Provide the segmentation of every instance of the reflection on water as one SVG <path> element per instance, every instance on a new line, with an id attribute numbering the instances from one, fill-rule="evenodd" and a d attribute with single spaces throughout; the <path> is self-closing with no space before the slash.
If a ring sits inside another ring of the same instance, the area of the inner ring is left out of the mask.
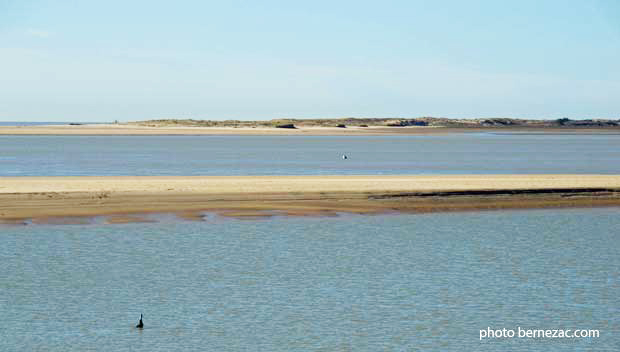
<path id="1" fill-rule="evenodd" d="M 133 350 L 156 351 L 185 350 L 237 351 L 241 350 L 292 351 L 320 350 L 331 351 L 428 350 L 474 351 L 497 350 L 614 350 L 620 343 L 620 261 L 618 239 L 618 208 L 599 209 L 541 210 L 409 215 L 354 216 L 346 215 L 334 218 L 274 218 L 250 221 L 210 217 L 206 222 L 165 221 L 158 223 L 110 225 L 37 225 L 0 227 L 0 346 L 5 350 Z M 487 327 L 566 328 L 601 329 L 601 338 L 574 341 L 492 340 L 479 342 L 479 330 Z M 145 328 L 142 332 L 134 328 L 143 312 Z"/>
<path id="2" fill-rule="evenodd" d="M 310 175 L 333 174 L 442 174 L 579 173 L 620 174 L 620 135 L 494 134 L 455 134 L 442 136 L 332 136 L 328 137 L 310 136 L 0 136 L 0 176 L 121 175 Z M 348 156 L 347 161 L 340 158 L 344 153 Z"/>

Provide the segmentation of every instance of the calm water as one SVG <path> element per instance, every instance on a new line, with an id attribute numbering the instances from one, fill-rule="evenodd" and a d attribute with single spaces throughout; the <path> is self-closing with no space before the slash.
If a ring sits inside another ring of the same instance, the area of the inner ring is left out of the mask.
<path id="1" fill-rule="evenodd" d="M 456 174 L 515 173 L 583 173 L 620 174 L 620 135 L 455 134 L 444 136 L 394 136 L 376 137 L 354 136 L 345 137 L 293 136 L 11 136 L 0 136 L 0 176 L 107 175 L 309 175 L 332 174 Z M 342 160 L 342 154 L 348 154 L 349 160 Z"/>
<path id="2" fill-rule="evenodd" d="M 444 214 L 373 216 L 342 215 L 336 218 L 280 218 L 246 221 L 210 217 L 208 222 L 183 222 L 164 217 L 159 223 L 116 225 L 37 225 L 0 227 L 0 349 L 37 351 L 132 350 L 155 351 L 188 350 L 238 351 L 378 351 L 427 350 L 442 351 L 567 350 L 620 351 L 620 208 L 594 209 L 479 212 Z M 457 134 L 444 136 L 337 137 L 293 136 L 0 136 L 0 176 L 105 175 L 253 175 L 523 173 L 585 173 L 620 174 L 620 135 Z M 517 329 L 600 329 L 600 339 L 554 340 L 511 339 L 478 341 L 480 328 Z M 146 328 L 142 332 L 133 327 L 144 312 Z"/>
<path id="3" fill-rule="evenodd" d="M 102 226 L 48 225 L 0 228 L 0 350 L 111 350 L 171 351 L 176 350 L 247 351 L 379 351 L 425 350 L 438 351 L 534 350 L 557 351 L 616 351 L 620 349 L 620 283 L 619 208 L 600 209 L 548 210 L 384 216 L 343 216 L 336 218 L 278 218 L 256 221 L 229 220 L 213 218 L 207 222 L 172 222 Z M 600 339 L 559 340 L 479 340 L 479 330 L 488 327 L 564 328 L 601 329 Z M 146 327 L 142 332 L 132 327 L 143 312 Z"/>

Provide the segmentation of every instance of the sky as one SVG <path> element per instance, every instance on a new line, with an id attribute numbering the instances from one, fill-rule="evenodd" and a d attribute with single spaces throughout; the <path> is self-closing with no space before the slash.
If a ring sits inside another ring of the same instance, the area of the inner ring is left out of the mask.
<path id="1" fill-rule="evenodd" d="M 440 1 L 319 1 L 156 1 L 0 0 L 0 121 L 69 121 L 98 122 L 174 118 L 247 120 L 281 118 L 386 117 L 403 118 L 425 116 L 460 118 L 499 117 L 532 118 L 620 118 L 620 2 L 613 0 L 571 1 Z"/>

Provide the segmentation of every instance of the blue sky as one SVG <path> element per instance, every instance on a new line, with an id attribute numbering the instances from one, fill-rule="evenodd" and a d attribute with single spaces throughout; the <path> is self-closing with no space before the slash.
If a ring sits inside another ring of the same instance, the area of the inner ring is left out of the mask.
<path id="1" fill-rule="evenodd" d="M 0 0 L 0 121 L 123 121 L 162 118 L 240 119 L 361 117 L 414 117 L 419 116 L 553 118 L 620 118 L 620 2 L 616 1 L 300 1 L 56 1 Z"/>

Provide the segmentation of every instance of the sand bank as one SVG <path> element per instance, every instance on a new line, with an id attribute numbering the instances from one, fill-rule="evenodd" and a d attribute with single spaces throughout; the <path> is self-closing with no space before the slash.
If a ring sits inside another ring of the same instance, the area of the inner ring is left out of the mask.
<path id="1" fill-rule="evenodd" d="M 452 176 L 285 176 L 177 177 L 0 177 L 0 219 L 6 223 L 14 223 L 26 219 L 47 219 L 51 217 L 64 217 L 172 212 L 186 219 L 200 220 L 200 211 L 214 211 L 226 216 L 241 217 L 252 217 L 278 215 L 332 215 L 338 212 L 365 213 L 449 211 L 460 210 L 549 207 L 620 206 L 620 175 L 456 175 Z M 113 222 L 127 222 L 133 217 L 118 217 Z"/>
<path id="2" fill-rule="evenodd" d="M 598 128 L 530 128 L 526 127 L 512 128 L 451 128 L 418 126 L 396 127 L 377 126 L 361 127 L 352 126 L 347 128 L 327 127 L 307 127 L 301 126 L 295 129 L 290 129 L 259 127 L 254 128 L 244 127 L 237 128 L 231 127 L 151 127 L 134 125 L 114 124 L 89 124 L 85 125 L 55 125 L 33 126 L 0 126 L 0 135 L 314 135 L 319 136 L 344 135 L 436 135 L 458 133 L 493 132 L 510 133 L 516 132 L 533 133 L 549 133 L 582 134 L 596 133 L 607 134 L 620 134 L 620 129 Z"/>
<path id="3" fill-rule="evenodd" d="M 397 127 L 371 126 L 366 128 L 358 127 L 339 128 L 335 127 L 300 127 L 293 129 L 258 127 L 254 128 L 244 127 L 237 128 L 231 127 L 153 127 L 133 125 L 107 125 L 98 124 L 94 125 L 56 125 L 34 126 L 0 126 L 0 135 L 368 135 L 433 134 L 440 132 L 436 127 Z M 440 133 L 450 133 L 453 129 L 448 130 Z"/>

